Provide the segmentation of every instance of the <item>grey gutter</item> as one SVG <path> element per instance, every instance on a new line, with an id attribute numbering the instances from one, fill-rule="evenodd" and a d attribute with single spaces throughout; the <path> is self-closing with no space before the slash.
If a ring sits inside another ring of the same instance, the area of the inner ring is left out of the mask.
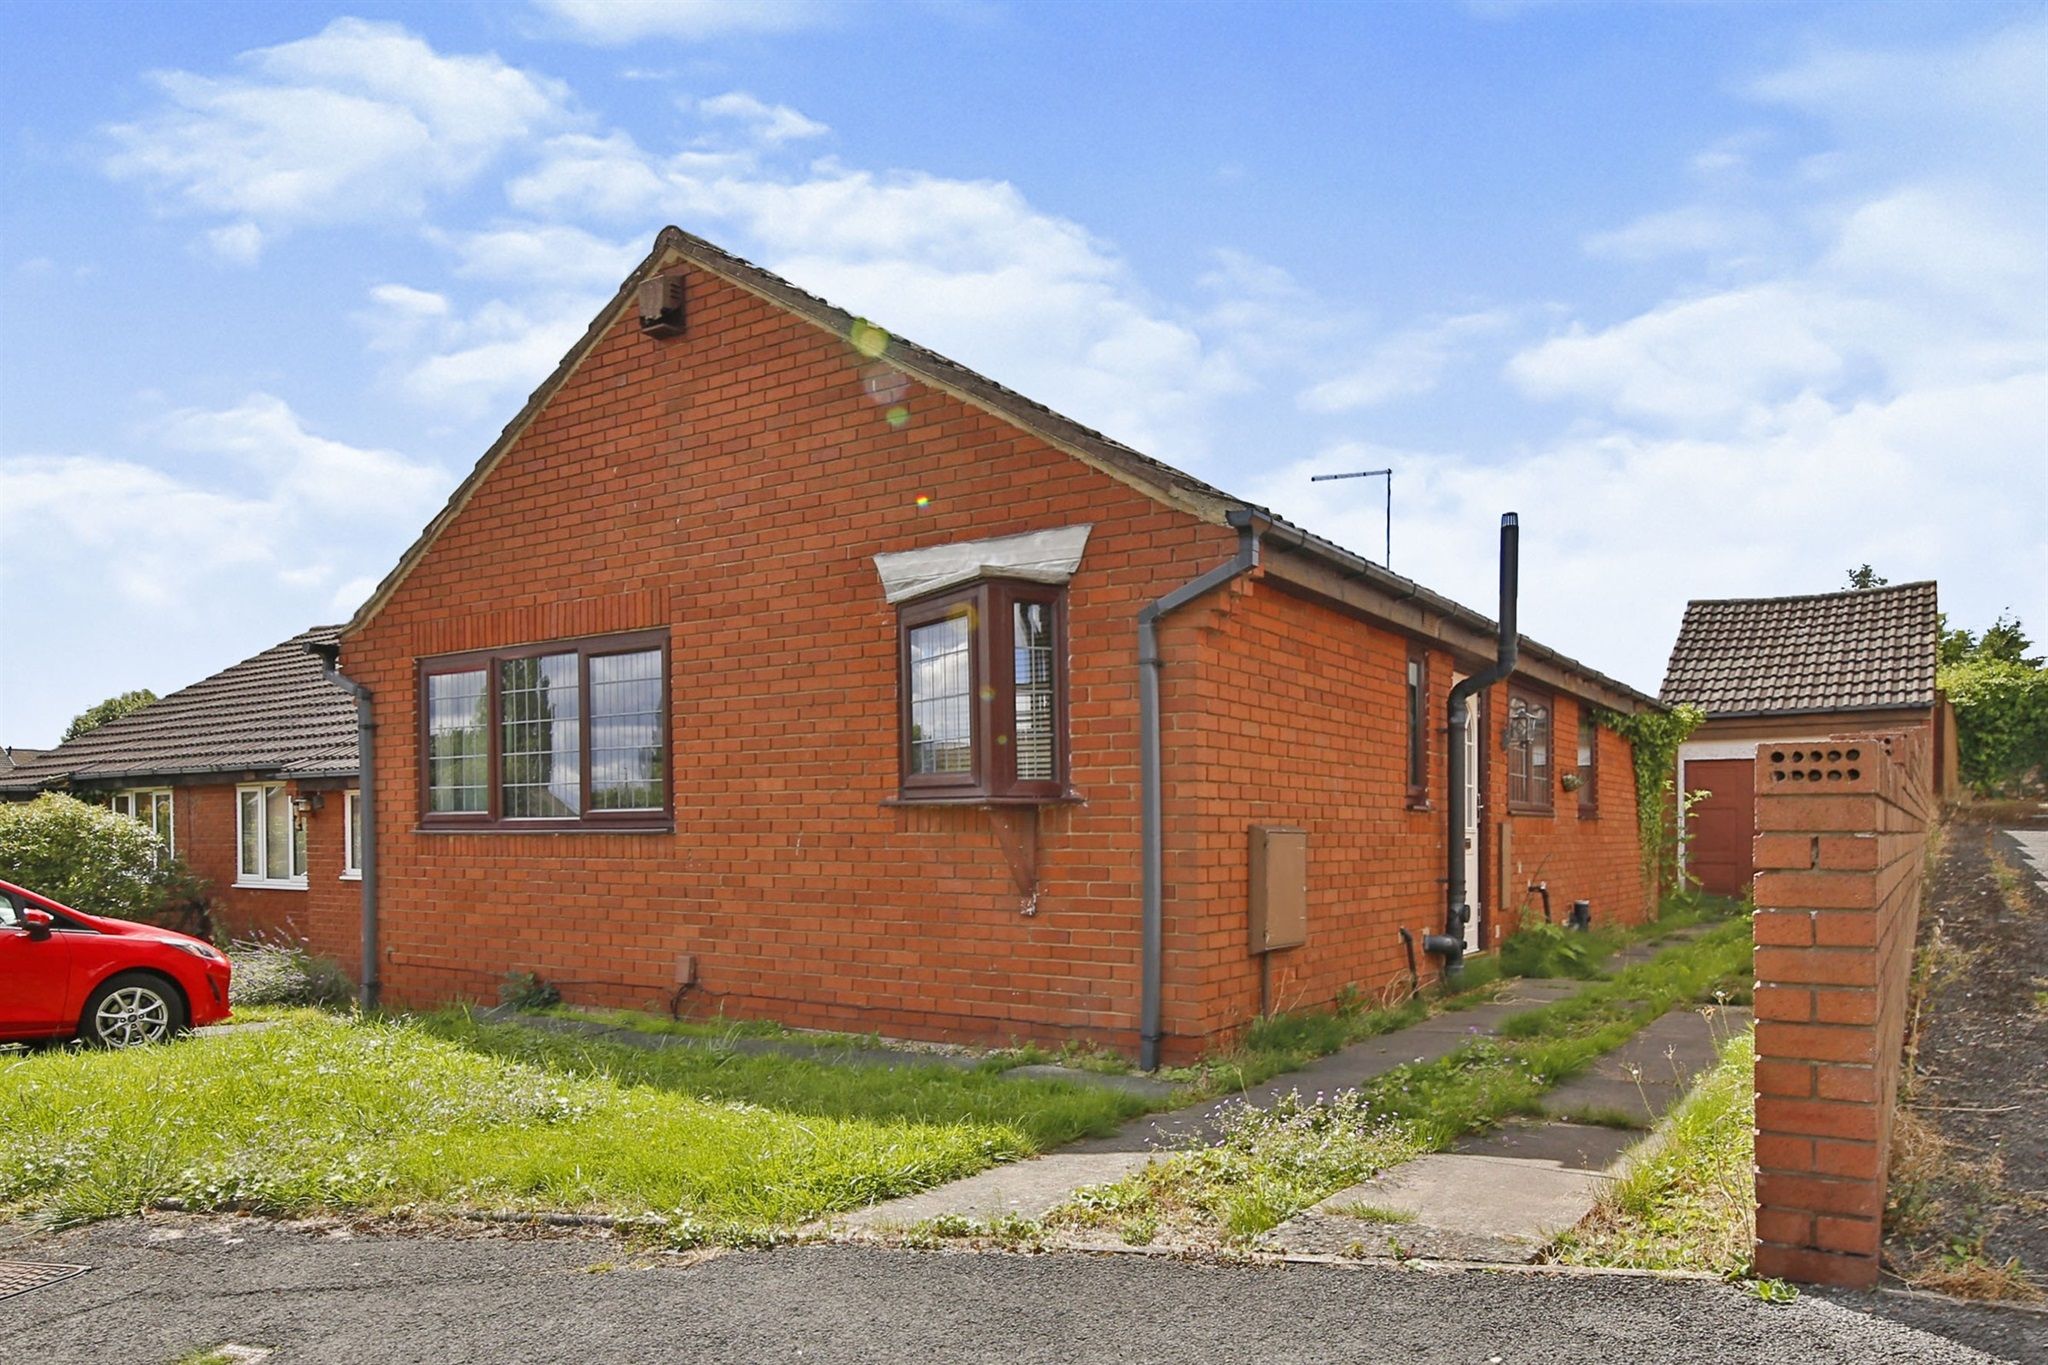
<path id="1" fill-rule="evenodd" d="M 1319 560 L 1349 576 L 1418 603 L 1434 613 L 1486 636 L 1498 636 L 1500 624 L 1480 613 L 1327 540 L 1259 509 L 1255 514 L 1263 524 L 1263 538 L 1276 549 L 1298 552 Z M 1668 710 L 1670 705 L 1539 642 L 1517 636 L 1519 653 L 1553 665 L 1653 710 Z"/>
<path id="2" fill-rule="evenodd" d="M 1936 699 L 1932 697 L 1922 701 L 1871 703 L 1853 705 L 1819 706 L 1738 711 L 1717 711 L 1702 709 L 1704 716 L 1703 724 L 1726 720 L 1770 719 L 1776 717 L 1798 717 L 1824 715 L 1845 715 L 1869 712 L 1906 711 L 1925 711 L 1935 706 Z M 1687 703 L 1673 702 L 1666 705 L 1674 706 Z"/>
<path id="3" fill-rule="evenodd" d="M 309 643 L 306 648 L 321 659 L 324 675 L 353 698 L 357 717 L 358 771 L 358 813 L 363 832 L 358 853 L 361 902 L 361 969 L 360 1002 L 365 1011 L 377 1009 L 381 992 L 378 904 L 378 872 L 374 773 L 375 729 L 372 694 L 368 689 L 343 675 L 338 668 L 339 643 Z"/>
<path id="4" fill-rule="evenodd" d="M 1161 1009 L 1163 967 L 1163 844 L 1161 727 L 1159 677 L 1162 666 L 1156 627 L 1159 620 L 1195 599 L 1255 569 L 1259 562 L 1259 535 L 1251 510 L 1237 507 L 1226 514 L 1227 521 L 1239 534 L 1236 556 L 1146 605 L 1138 614 L 1138 660 L 1140 667 L 1142 906 L 1142 961 L 1139 1068 L 1149 1072 L 1157 1069 L 1162 1034 Z"/>

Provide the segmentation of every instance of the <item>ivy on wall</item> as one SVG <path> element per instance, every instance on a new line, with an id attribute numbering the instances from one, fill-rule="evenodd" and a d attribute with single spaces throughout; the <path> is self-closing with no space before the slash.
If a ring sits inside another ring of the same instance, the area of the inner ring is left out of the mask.
<path id="1" fill-rule="evenodd" d="M 1598 723 L 1627 739 L 1631 744 L 1635 775 L 1640 859 L 1646 886 L 1657 900 L 1676 884 L 1678 831 L 1673 816 L 1678 751 L 1681 744 L 1706 718 L 1697 706 L 1682 704 L 1668 711 L 1644 710 L 1631 715 L 1602 710 L 1596 714 Z"/>
<path id="2" fill-rule="evenodd" d="M 1982 796 L 2018 795 L 2042 789 L 2048 777 L 2048 669 L 2031 666 L 2025 661 L 1978 657 L 1942 666 L 1938 682 L 1955 710 L 1960 778 Z"/>

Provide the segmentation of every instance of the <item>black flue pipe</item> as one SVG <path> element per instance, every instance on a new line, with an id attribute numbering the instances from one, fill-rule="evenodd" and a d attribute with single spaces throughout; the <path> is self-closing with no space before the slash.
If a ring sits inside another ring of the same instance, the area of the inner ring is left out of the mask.
<path id="1" fill-rule="evenodd" d="M 1517 612 L 1519 523 L 1516 512 L 1502 515 L 1500 529 L 1497 661 L 1489 669 L 1458 682 L 1451 691 L 1448 704 L 1446 921 L 1444 933 L 1425 936 L 1425 951 L 1443 958 L 1445 976 L 1456 976 L 1462 971 L 1466 930 L 1471 913 L 1465 875 L 1466 781 L 1466 733 L 1470 720 L 1467 701 L 1512 674 L 1518 654 Z"/>

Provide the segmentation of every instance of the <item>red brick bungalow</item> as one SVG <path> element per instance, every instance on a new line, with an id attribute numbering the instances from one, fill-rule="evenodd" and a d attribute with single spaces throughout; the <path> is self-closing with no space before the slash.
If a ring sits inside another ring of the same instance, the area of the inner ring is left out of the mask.
<path id="1" fill-rule="evenodd" d="M 27 800 L 46 790 L 108 804 L 149 826 L 208 884 L 217 938 L 279 934 L 329 945 L 355 928 L 357 763 L 356 716 L 347 695 L 326 677 L 312 647 L 332 644 L 338 628 L 319 626 L 52 749 L 22 757 L 0 773 L 0 800 Z"/>
<path id="2" fill-rule="evenodd" d="M 387 999 L 409 1005 L 490 993 L 505 971 L 534 971 L 582 1001 L 679 1006 L 916 1037 L 1095 1039 L 1150 1060 L 1194 1055 L 1268 1008 L 1300 1008 L 1408 982 L 1414 937 L 1446 927 L 1446 699 L 1454 681 L 1494 662 L 1493 622 L 831 306 L 671 227 L 340 636 L 340 667 L 374 709 L 377 965 Z M 1473 947 L 1490 947 L 1538 902 L 1590 901 L 1595 919 L 1643 915 L 1630 752 L 1591 716 L 1659 703 L 1528 640 L 1510 681 L 1483 694 L 1470 865 Z M 1156 681 L 1157 766 L 1149 765 L 1142 674 Z"/>

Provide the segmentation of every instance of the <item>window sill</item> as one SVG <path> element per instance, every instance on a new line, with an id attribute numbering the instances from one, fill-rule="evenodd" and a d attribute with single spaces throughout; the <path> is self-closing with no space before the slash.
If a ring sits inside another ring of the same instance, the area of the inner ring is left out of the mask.
<path id="1" fill-rule="evenodd" d="M 1432 802 L 1425 798 L 1410 798 L 1406 804 L 1406 809 L 1411 812 L 1422 813 L 1430 813 L 1436 809 Z"/>
<path id="2" fill-rule="evenodd" d="M 1510 816 L 1525 816 L 1545 818 L 1554 818 L 1556 813 L 1555 806 L 1540 806 L 1509 803 L 1508 812 Z"/>
<path id="3" fill-rule="evenodd" d="M 338 880 L 358 882 L 362 880 L 362 874 L 358 871 L 356 872 L 344 872 L 339 875 Z"/>
<path id="4" fill-rule="evenodd" d="M 435 835 L 474 835 L 478 836 L 533 835 L 560 836 L 593 835 L 603 836 L 628 835 L 671 834 L 675 832 L 675 823 L 666 820 L 656 823 L 583 824 L 554 824 L 546 823 L 524 824 L 513 822 L 466 824 L 417 824 L 411 829 L 414 834 Z"/>
<path id="5" fill-rule="evenodd" d="M 239 879 L 231 884 L 232 888 L 239 889 L 285 890 L 304 891 L 308 889 L 309 883 L 306 879 L 288 880 L 261 880 Z"/>
<path id="6" fill-rule="evenodd" d="M 1030 807 L 1060 805 L 1086 805 L 1086 797 L 1072 789 L 1059 795 L 1037 796 L 992 796 L 984 794 L 974 795 L 894 796 L 883 799 L 879 804 L 887 808 L 949 807 Z"/>

